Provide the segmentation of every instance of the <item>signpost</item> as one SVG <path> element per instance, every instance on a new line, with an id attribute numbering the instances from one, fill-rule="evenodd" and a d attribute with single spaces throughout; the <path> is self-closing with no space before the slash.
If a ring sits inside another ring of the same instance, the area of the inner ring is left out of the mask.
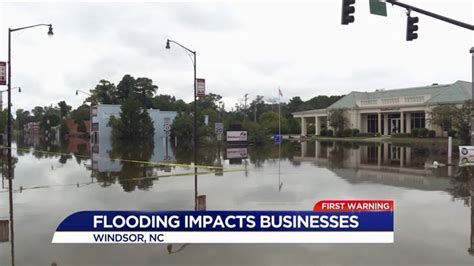
<path id="1" fill-rule="evenodd" d="M 197 86 L 196 91 L 197 97 L 204 97 L 205 95 L 205 79 L 196 79 Z"/>
<path id="2" fill-rule="evenodd" d="M 282 135 L 276 134 L 275 133 L 274 138 L 275 144 L 281 144 L 282 142 Z"/>
<path id="3" fill-rule="evenodd" d="M 379 0 L 371 0 L 369 1 L 370 7 L 370 13 L 376 15 L 385 16 L 385 17 L 387 16 L 387 12 L 386 3 Z"/>
<path id="4" fill-rule="evenodd" d="M 222 122 L 216 122 L 215 125 L 215 134 L 223 134 L 224 129 L 223 124 Z"/>
<path id="5" fill-rule="evenodd" d="M 474 146 L 459 146 L 459 149 L 460 165 L 470 165 L 474 164 Z"/>
<path id="6" fill-rule="evenodd" d="M 6 62 L 0 62 L 0 85 L 5 85 L 7 84 L 6 81 L 7 80 L 6 75 Z"/>
<path id="7" fill-rule="evenodd" d="M 206 195 L 198 195 L 197 198 L 197 211 L 205 211 L 206 209 Z"/>
<path id="8" fill-rule="evenodd" d="M 247 142 L 247 131 L 227 131 L 227 142 Z"/>

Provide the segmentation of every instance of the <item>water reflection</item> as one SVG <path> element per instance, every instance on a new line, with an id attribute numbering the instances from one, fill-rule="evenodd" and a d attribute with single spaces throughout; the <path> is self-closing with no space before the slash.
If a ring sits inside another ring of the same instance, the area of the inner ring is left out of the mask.
<path id="1" fill-rule="evenodd" d="M 333 142 L 284 142 L 281 146 L 273 145 L 258 147 L 227 147 L 221 143 L 215 143 L 199 150 L 200 164 L 229 167 L 232 159 L 238 159 L 245 172 L 228 173 L 221 168 L 200 170 L 199 175 L 189 174 L 193 168 L 132 162 L 151 160 L 175 162 L 192 161 L 192 153 L 185 147 L 165 146 L 167 142 L 129 145 L 113 145 L 103 154 L 79 140 L 71 139 L 67 142 L 53 143 L 40 139 L 32 140 L 24 139 L 17 142 L 17 167 L 21 170 L 34 164 L 48 164 L 48 172 L 39 171 L 35 177 L 18 175 L 0 196 L 11 191 L 12 197 L 0 203 L 0 220 L 11 221 L 9 244 L 1 242 L 6 226 L 0 221 L 0 265 L 15 264 L 15 253 L 19 264 L 33 264 L 31 256 L 39 253 L 51 256 L 61 265 L 71 261 L 86 263 L 82 256 L 96 257 L 98 265 L 111 264 L 111 259 L 101 253 L 114 252 L 120 264 L 151 264 L 152 259 L 166 260 L 163 256 L 188 258 L 184 260 L 171 260 L 168 264 L 192 264 L 197 252 L 208 252 L 212 249 L 218 254 L 208 263 L 201 261 L 196 264 L 217 264 L 245 250 L 254 264 L 270 264 L 260 254 L 273 258 L 279 255 L 273 249 L 284 250 L 292 259 L 299 258 L 298 264 L 310 265 L 317 259 L 326 259 L 323 264 L 331 262 L 341 264 L 356 253 L 371 249 L 375 255 L 369 264 L 378 265 L 389 255 L 399 258 L 398 264 L 417 264 L 439 260 L 445 265 L 465 264 L 474 252 L 474 175 L 470 168 L 451 167 L 429 168 L 434 160 L 445 162 L 447 155 L 444 147 L 433 145 L 402 146 L 390 144 L 360 144 Z M 89 208 L 114 209 L 118 208 L 159 210 L 174 209 L 256 209 L 259 202 L 269 202 L 262 208 L 293 209 L 295 205 L 287 205 L 296 199 L 303 203 L 295 209 L 304 209 L 322 195 L 332 195 L 337 198 L 351 196 L 360 197 L 388 195 L 396 197 L 400 205 L 406 205 L 397 209 L 397 242 L 389 248 L 363 245 L 283 245 L 254 245 L 250 252 L 247 246 L 190 245 L 186 244 L 136 248 L 130 246 L 114 247 L 66 246 L 48 246 L 52 230 L 63 217 L 71 212 Z M 405 259 L 406 249 L 413 249 L 415 253 L 423 253 L 423 245 L 437 250 L 428 257 Z M 67 184 L 81 183 L 81 176 L 94 175 L 95 183 L 82 189 L 66 188 Z M 439 247 L 433 246 L 432 239 L 450 240 L 451 247 L 438 256 Z M 415 232 L 414 216 L 419 216 L 431 227 L 425 231 Z M 442 217 L 446 213 L 456 216 L 444 220 L 435 218 L 427 209 L 435 209 Z M 187 174 L 181 177 L 168 179 L 161 184 L 159 174 Z M 453 205 L 438 206 L 441 202 L 452 201 L 465 206 L 460 209 Z M 28 185 L 41 181 L 45 184 L 34 190 L 27 190 Z M 341 250 L 346 255 L 341 258 L 335 255 L 327 257 L 323 254 L 339 254 Z M 59 182 L 58 187 L 48 190 L 53 181 Z M 78 171 L 65 179 L 65 171 Z M 419 209 L 412 213 L 406 202 Z M 59 179 L 49 178 L 57 172 L 61 173 Z M 17 239 L 13 238 L 15 227 L 18 232 Z M 7 201 L 12 206 L 11 210 L 5 205 Z M 49 198 L 65 197 L 58 201 Z M 36 218 L 35 224 L 31 225 L 32 217 Z M 308 253 L 297 253 L 304 248 Z M 43 204 L 34 203 L 42 198 Z M 406 237 L 419 234 L 418 238 Z M 118 189 L 110 189 L 114 183 Z M 18 211 L 13 219 L 14 208 Z M 15 250 L 15 240 L 19 244 Z"/>

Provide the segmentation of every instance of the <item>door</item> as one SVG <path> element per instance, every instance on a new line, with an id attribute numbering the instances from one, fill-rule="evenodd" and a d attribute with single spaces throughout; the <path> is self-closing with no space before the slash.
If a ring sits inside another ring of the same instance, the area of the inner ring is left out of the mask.
<path id="1" fill-rule="evenodd" d="M 401 122 L 400 118 L 391 118 L 390 121 L 391 134 L 394 133 L 400 133 L 401 123 Z"/>

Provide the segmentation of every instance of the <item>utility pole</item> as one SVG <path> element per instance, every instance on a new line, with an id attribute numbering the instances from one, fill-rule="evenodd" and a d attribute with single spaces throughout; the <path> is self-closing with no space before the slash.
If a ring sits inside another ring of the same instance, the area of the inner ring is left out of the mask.
<path id="1" fill-rule="evenodd" d="M 247 102 L 248 98 L 248 94 L 247 92 L 244 96 L 244 121 L 245 121 L 247 114 L 246 115 L 247 109 Z"/>
<path id="2" fill-rule="evenodd" d="M 471 83 L 472 81 L 471 86 L 472 99 L 471 106 L 473 106 L 474 104 L 474 47 L 471 47 L 470 51 L 472 59 L 472 65 L 471 70 L 472 72 Z M 474 108 L 471 107 L 471 145 L 473 145 L 474 143 Z"/>

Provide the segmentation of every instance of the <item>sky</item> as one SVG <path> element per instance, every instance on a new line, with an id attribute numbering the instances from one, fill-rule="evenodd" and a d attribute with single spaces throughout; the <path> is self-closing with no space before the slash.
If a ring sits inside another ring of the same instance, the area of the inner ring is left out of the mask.
<path id="1" fill-rule="evenodd" d="M 228 110 L 241 100 L 247 92 L 250 100 L 261 94 L 268 100 L 277 98 L 279 86 L 283 93 L 282 102 L 299 95 L 304 101 L 319 95 L 340 95 L 355 91 L 368 91 L 429 85 L 433 83 L 452 83 L 458 80 L 471 81 L 472 60 L 469 50 L 474 44 L 474 35 L 472 31 L 412 12 L 419 20 L 418 39 L 411 42 L 405 41 L 406 25 L 406 10 L 388 4 L 388 17 L 370 15 L 368 1 L 356 0 L 355 24 L 341 25 L 341 1 L 285 2 L 255 2 L 251 3 L 223 2 L 165 3 L 0 3 L 0 61 L 7 61 L 7 29 L 42 23 L 53 23 L 55 37 L 47 38 L 47 27 L 14 32 L 12 38 L 12 86 L 22 86 L 22 93 L 12 92 L 13 108 L 32 109 L 36 105 L 45 106 L 64 100 L 75 108 L 83 102 L 86 94 L 75 95 L 76 89 L 90 91 L 102 78 L 117 84 L 125 74 L 151 78 L 158 87 L 158 94 L 168 94 L 191 102 L 193 90 L 193 69 L 191 61 L 184 50 L 175 45 L 169 50 L 165 49 L 166 39 L 172 39 L 197 52 L 197 77 L 206 79 L 206 93 L 221 94 Z M 467 0 L 404 0 L 403 2 L 472 24 L 474 23 L 474 2 Z"/>

